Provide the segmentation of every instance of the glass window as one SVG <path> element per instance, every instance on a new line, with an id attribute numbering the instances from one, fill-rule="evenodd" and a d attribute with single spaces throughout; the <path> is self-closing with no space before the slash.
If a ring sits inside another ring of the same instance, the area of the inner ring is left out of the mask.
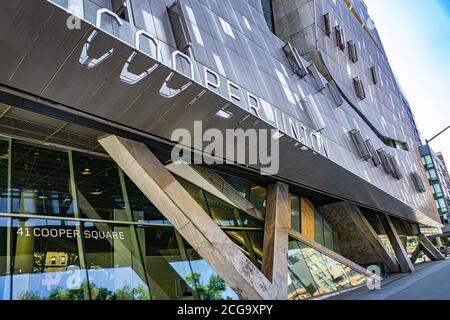
<path id="1" fill-rule="evenodd" d="M 10 210 L 8 207 L 8 188 L 9 190 L 8 181 L 8 177 L 9 155 L 9 141 L 0 140 L 0 212 L 6 213 Z"/>
<path id="2" fill-rule="evenodd" d="M 263 213 L 267 212 L 266 211 L 266 207 L 267 189 L 264 187 L 258 185 L 252 184 L 250 192 L 250 202 L 259 210 Z"/>
<path id="3" fill-rule="evenodd" d="M 23 214 L 74 217 L 73 201 L 70 189 L 70 172 L 67 152 L 63 152 L 16 142 L 13 143 L 12 183 L 13 193 L 12 198 L 13 212 Z"/>
<path id="4" fill-rule="evenodd" d="M 318 291 L 317 286 L 312 276 L 309 268 L 307 265 L 303 256 L 301 248 L 298 245 L 298 241 L 291 239 L 289 240 L 288 255 L 288 267 L 289 271 L 288 286 L 288 300 L 294 300 L 307 299 L 318 295 Z"/>
<path id="5" fill-rule="evenodd" d="M 334 249 L 333 236 L 333 230 L 329 223 L 324 220 L 326 219 L 323 219 L 324 231 L 324 244 L 328 249 L 332 250 Z"/>
<path id="6" fill-rule="evenodd" d="M 429 173 L 430 179 L 433 180 L 437 179 L 437 174 L 435 169 L 430 170 L 428 171 Z"/>
<path id="7" fill-rule="evenodd" d="M 319 212 L 315 209 L 314 212 L 314 221 L 315 237 L 315 241 L 323 245 L 325 245 L 323 219 Z"/>
<path id="8" fill-rule="evenodd" d="M 97 223 L 85 222 L 83 225 L 83 242 L 85 253 L 85 257 L 86 267 L 88 271 L 89 284 L 92 300 L 150 300 L 150 293 L 147 283 L 136 231 L 133 226 L 125 225 L 116 225 L 104 223 Z"/>
<path id="9" fill-rule="evenodd" d="M 238 296 L 226 283 L 220 276 L 218 276 L 205 260 L 199 256 L 199 255 L 188 243 L 184 242 L 191 268 L 191 272 L 183 277 L 191 286 L 196 288 L 198 295 L 201 300 L 239 300 Z"/>
<path id="10" fill-rule="evenodd" d="M 133 213 L 133 217 L 136 222 L 144 223 L 171 224 L 148 199 L 132 181 L 129 177 L 124 174 L 126 188 L 131 209 Z"/>
<path id="11" fill-rule="evenodd" d="M 251 183 L 245 180 L 232 176 L 228 176 L 227 175 L 226 180 L 236 191 L 240 193 L 242 197 L 247 198 L 245 199 L 250 200 L 250 195 Z"/>
<path id="12" fill-rule="evenodd" d="M 14 219 L 12 231 L 12 260 L 13 266 L 12 289 L 12 300 L 82 300 L 89 299 L 89 295 L 86 274 L 82 267 L 80 257 L 82 257 L 79 244 L 79 239 L 81 232 L 79 222 L 66 222 L 57 220 L 35 219 Z M 65 257 L 67 264 L 63 266 L 57 264 L 57 257 Z"/>
<path id="13" fill-rule="evenodd" d="M 311 271 L 311 273 L 318 288 L 318 295 L 328 294 L 339 289 L 334 282 L 332 277 L 327 268 L 327 262 L 324 256 L 319 252 L 313 249 L 308 247 L 302 243 L 299 242 L 298 244 L 301 249 L 307 265 Z"/>
<path id="14" fill-rule="evenodd" d="M 352 286 L 347 274 L 345 270 L 345 266 L 342 264 L 324 255 L 322 255 L 327 266 L 333 281 L 338 288 L 339 290 L 346 289 L 350 288 Z"/>
<path id="15" fill-rule="evenodd" d="M 301 212 L 300 197 L 296 195 L 290 195 L 291 213 L 291 229 L 292 229 L 300 233 L 301 233 Z"/>
<path id="16" fill-rule="evenodd" d="M 228 236 L 241 250 L 258 268 L 261 268 L 263 251 L 263 241 L 264 233 L 263 231 L 237 230 L 224 230 Z"/>
<path id="17" fill-rule="evenodd" d="M 101 220 L 130 221 L 126 209 L 123 196 L 123 192 L 121 184 L 117 165 L 112 161 L 100 158 L 74 153 L 74 165 L 77 194 L 81 216 L 85 218 Z"/>
<path id="18" fill-rule="evenodd" d="M 8 253 L 7 242 L 9 229 L 8 228 L 8 220 L 10 219 L 4 218 L 0 218 L 0 300 L 8 300 L 10 296 L 10 284 L 9 286 L 10 280 L 8 264 Z"/>

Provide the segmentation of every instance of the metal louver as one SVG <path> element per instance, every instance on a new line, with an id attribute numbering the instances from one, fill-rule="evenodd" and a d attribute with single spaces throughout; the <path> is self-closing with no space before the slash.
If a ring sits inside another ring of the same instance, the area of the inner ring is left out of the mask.
<path id="1" fill-rule="evenodd" d="M 411 180 L 412 180 L 415 187 L 418 192 L 423 193 L 426 191 L 425 186 L 423 180 L 417 172 L 412 172 L 411 175 Z"/>
<path id="2" fill-rule="evenodd" d="M 396 158 L 390 154 L 387 154 L 387 157 L 389 161 L 391 164 L 393 170 L 392 174 L 395 178 L 399 180 L 403 179 L 403 175 L 401 171 L 400 167 Z"/>
<path id="3" fill-rule="evenodd" d="M 298 75 L 300 78 L 304 78 L 308 73 L 308 71 L 301 57 L 296 48 L 292 46 L 290 42 L 288 42 L 283 48 L 283 50 L 289 62 L 294 73 Z"/>
<path id="4" fill-rule="evenodd" d="M 369 160 L 371 157 L 370 151 L 365 143 L 363 138 L 359 130 L 355 129 L 354 129 L 349 132 L 349 133 L 356 147 L 361 158 L 365 160 Z"/>
<path id="5" fill-rule="evenodd" d="M 369 139 L 365 141 L 367 148 L 368 148 L 371 155 L 373 164 L 377 167 L 381 165 L 381 160 L 372 143 L 370 139 Z"/>
<path id="6" fill-rule="evenodd" d="M 192 41 L 190 36 L 185 17 L 184 17 L 182 9 L 179 1 L 177 0 L 168 8 L 168 12 L 170 23 L 171 24 L 178 50 L 182 52 L 186 53 L 191 46 Z"/>
<path id="7" fill-rule="evenodd" d="M 379 82 L 379 78 L 377 68 L 374 66 L 370 68 L 371 73 L 373 82 L 374 84 L 378 84 Z"/>
<path id="8" fill-rule="evenodd" d="M 354 86 L 356 94 L 360 100 L 364 100 L 366 97 L 366 95 L 362 81 L 358 78 L 360 77 L 357 77 L 353 79 Z"/>
<path id="9" fill-rule="evenodd" d="M 354 63 L 356 63 L 358 60 L 358 54 L 356 46 L 353 40 L 349 40 L 351 41 L 348 41 L 348 51 L 350 60 Z"/>
<path id="10" fill-rule="evenodd" d="M 319 131 L 323 130 L 326 126 L 326 125 L 317 105 L 312 95 L 310 95 L 305 97 L 301 100 L 302 104 L 303 105 L 311 120 L 315 130 Z"/>
<path id="11" fill-rule="evenodd" d="M 341 50 L 345 50 L 346 46 L 345 41 L 344 29 L 339 26 L 337 26 L 335 27 L 336 35 L 336 41 L 337 45 Z"/>
<path id="12" fill-rule="evenodd" d="M 332 32 L 331 23 L 330 14 L 328 13 L 324 15 L 324 26 L 325 34 L 329 37 L 331 36 Z"/>
<path id="13" fill-rule="evenodd" d="M 317 68 L 314 64 L 311 64 L 308 68 L 309 73 L 313 76 L 318 86 L 320 92 L 321 91 L 325 89 L 325 84 L 321 77 Z"/>
<path id="14" fill-rule="evenodd" d="M 387 174 L 392 175 L 393 173 L 393 169 L 387 156 L 386 152 L 382 149 L 378 149 L 377 152 L 378 155 L 380 159 L 384 170 Z"/>
<path id="15" fill-rule="evenodd" d="M 334 80 L 330 80 L 327 85 L 332 96 L 337 106 L 341 106 L 343 103 L 344 102 L 336 83 Z"/>

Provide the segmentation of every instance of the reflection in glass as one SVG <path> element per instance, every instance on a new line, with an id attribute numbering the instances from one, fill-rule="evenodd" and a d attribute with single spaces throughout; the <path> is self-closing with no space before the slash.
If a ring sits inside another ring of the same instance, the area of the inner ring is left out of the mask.
<path id="1" fill-rule="evenodd" d="M 31 146 L 27 144 L 15 142 L 13 146 L 12 183 L 12 209 L 14 213 L 65 216 L 73 217 L 74 213 L 73 208 L 72 197 L 70 191 L 70 173 L 67 152 L 62 152 L 40 147 Z"/>
<path id="2" fill-rule="evenodd" d="M 85 253 L 86 269 L 87 267 L 92 300 L 147 300 L 151 299 L 150 292 L 146 282 L 146 277 L 141 257 L 141 253 L 138 247 L 137 237 L 133 226 L 123 225 L 114 225 L 103 223 L 93 223 L 87 222 L 83 224 L 83 241 Z"/>
<path id="3" fill-rule="evenodd" d="M 12 290 L 12 300 L 39 300 L 43 299 L 54 300 L 79 300 L 90 299 L 87 290 L 85 272 L 81 270 L 80 253 L 77 240 L 80 234 L 78 223 L 54 220 L 34 219 L 14 219 L 12 231 L 12 259 L 13 265 Z"/>
<path id="4" fill-rule="evenodd" d="M 317 295 L 318 290 L 313 278 L 307 265 L 305 261 L 301 250 L 298 245 L 298 241 L 291 239 L 289 240 L 288 261 L 289 276 L 288 281 L 288 300 L 294 300 L 307 299 Z"/>
<path id="5" fill-rule="evenodd" d="M 191 274 L 185 276 L 186 282 L 195 287 L 201 300 L 239 300 L 239 298 L 235 292 L 230 288 L 222 278 L 220 278 L 203 258 L 201 258 L 195 250 L 185 242 L 186 251 L 189 259 L 192 270 Z"/>
<path id="6" fill-rule="evenodd" d="M 143 260 L 152 294 L 152 299 L 163 300 L 192 300 L 195 288 L 185 280 L 187 276 L 192 273 L 188 260 L 184 251 L 179 245 L 179 241 L 173 228 L 164 228 L 146 227 L 144 228 L 137 228 L 137 232 L 142 252 Z"/>
<path id="7" fill-rule="evenodd" d="M 229 237 L 241 250 L 259 269 L 261 269 L 263 250 L 263 242 L 264 232 L 258 230 L 254 231 L 246 230 L 234 230 L 230 229 L 224 231 Z"/>
<path id="8" fill-rule="evenodd" d="M 74 153 L 74 161 L 75 177 L 77 189 L 77 195 L 81 214 L 83 218 L 103 220 L 111 220 L 128 221 L 128 217 L 126 213 L 126 209 L 123 197 L 123 191 L 120 181 L 118 167 L 114 162 L 101 158 Z"/>
<path id="9" fill-rule="evenodd" d="M 362 285 L 366 283 L 366 277 L 354 271 L 350 268 L 319 252 L 294 239 L 290 238 L 289 242 L 288 261 L 289 274 L 288 285 L 288 296 L 290 300 L 306 299 L 328 294 L 336 291 L 343 290 Z"/>
<path id="10" fill-rule="evenodd" d="M 133 212 L 133 217 L 134 221 L 144 223 L 171 224 L 158 210 L 131 180 L 128 176 L 124 175 L 125 183 L 127 191 L 129 201 L 131 209 Z"/>
<path id="11" fill-rule="evenodd" d="M 242 227 L 257 228 L 264 229 L 264 223 L 256 219 L 244 212 L 237 209 L 238 208 L 233 207 L 224 201 L 204 190 L 181 178 L 177 178 L 180 183 L 192 197 L 213 219 L 220 227 Z"/>
<path id="12" fill-rule="evenodd" d="M 8 218 L 0 218 L 0 300 L 5 300 L 9 299 L 10 293 L 9 287 L 9 283 L 10 279 L 8 269 L 8 250 L 7 246 L 8 230 L 7 226 L 8 226 Z"/>
<path id="13" fill-rule="evenodd" d="M 300 202 L 300 198 L 299 196 L 290 194 L 291 214 L 291 229 L 292 229 L 300 233 L 301 233 L 301 215 Z"/>
<path id="14" fill-rule="evenodd" d="M 8 202 L 8 188 L 9 190 L 8 181 L 8 173 L 9 151 L 9 141 L 0 140 L 0 212 L 5 213 L 9 213 Z"/>

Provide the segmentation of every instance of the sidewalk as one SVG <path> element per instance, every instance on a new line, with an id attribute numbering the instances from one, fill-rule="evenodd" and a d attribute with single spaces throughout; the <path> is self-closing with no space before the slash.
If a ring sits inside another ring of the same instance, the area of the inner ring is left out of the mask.
<path id="1" fill-rule="evenodd" d="M 416 271 L 411 274 L 397 274 L 389 276 L 382 282 L 382 288 L 379 290 L 370 290 L 366 287 L 364 287 L 335 296 L 329 298 L 328 300 L 450 300 L 450 258 L 444 261 L 433 262 L 416 266 Z"/>

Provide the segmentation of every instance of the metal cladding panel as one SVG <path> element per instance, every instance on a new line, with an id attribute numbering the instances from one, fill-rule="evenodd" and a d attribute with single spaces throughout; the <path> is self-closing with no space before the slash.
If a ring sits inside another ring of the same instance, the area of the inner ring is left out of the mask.
<path id="1" fill-rule="evenodd" d="M 381 174 L 379 169 L 363 161 L 355 150 L 347 133 L 357 126 L 364 138 L 370 138 L 377 149 L 385 145 L 365 122 L 358 118 L 346 99 L 340 108 L 335 108 L 336 102 L 327 90 L 317 91 L 317 78 L 308 73 L 302 80 L 292 71 L 283 49 L 286 44 L 270 32 L 263 17 L 260 5 L 253 1 L 217 1 L 179 0 L 180 8 L 192 41 L 187 60 L 177 53 L 177 47 L 166 5 L 173 4 L 156 0 L 132 1 L 135 25 L 103 15 L 97 29 L 98 2 L 85 0 L 80 30 L 70 30 L 64 26 L 70 14 L 48 1 L 15 0 L 5 3 L 0 15 L 4 27 L 0 35 L 0 41 L 6 44 L 0 54 L 0 80 L 2 84 L 50 101 L 53 108 L 62 109 L 84 116 L 91 116 L 140 132 L 169 140 L 175 129 L 185 128 L 194 132 L 194 121 L 202 119 L 204 129 L 214 128 L 223 132 L 228 128 L 257 128 L 276 129 L 285 134 L 280 140 L 280 169 L 278 178 L 366 206 L 419 222 L 433 223 L 423 212 L 427 213 L 426 196 L 412 193 L 412 203 L 401 192 L 407 185 Z M 105 60 L 90 68 L 80 65 L 80 57 L 90 40 L 87 63 L 100 59 L 106 53 L 113 51 Z M 216 87 L 207 84 L 205 80 L 206 69 L 212 71 L 220 84 Z M 124 81 L 123 74 L 128 69 L 129 74 L 142 75 L 142 79 L 134 84 Z M 233 116 L 226 120 L 215 115 L 225 107 Z M 251 97 L 255 97 L 259 104 L 258 115 L 251 108 Z M 306 109 L 302 102 L 304 97 L 310 97 L 314 108 Z M 152 38 L 156 39 L 159 53 L 156 60 L 152 52 L 153 44 Z M 302 136 L 297 138 L 290 122 L 302 129 Z M 136 34 L 142 30 L 149 36 L 142 38 L 138 47 Z M 29 77 L 34 69 L 40 76 L 32 82 Z M 408 152 L 399 152 L 395 155 L 407 158 Z M 323 143 L 316 145 L 311 142 L 315 138 Z M 323 72 L 321 64 L 316 64 L 319 72 Z M 69 5 L 63 1 L 56 1 L 62 6 Z M 259 166 L 250 166 L 257 171 Z"/>

